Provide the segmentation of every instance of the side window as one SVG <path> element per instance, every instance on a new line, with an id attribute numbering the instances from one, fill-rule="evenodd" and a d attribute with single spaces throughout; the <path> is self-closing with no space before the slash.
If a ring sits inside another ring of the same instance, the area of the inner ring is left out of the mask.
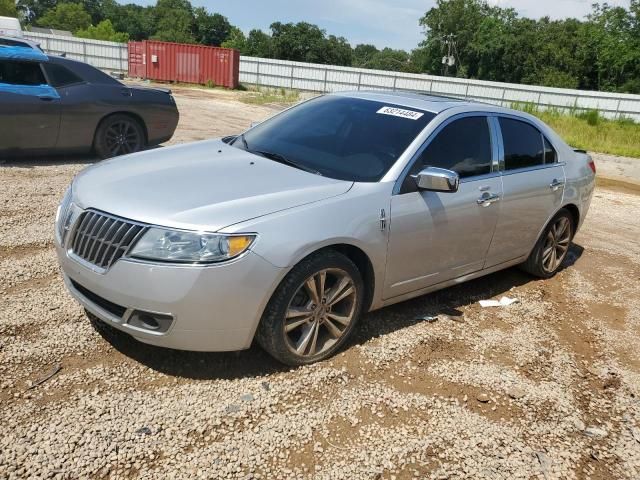
<path id="1" fill-rule="evenodd" d="M 0 61 L 0 83 L 15 85 L 41 85 L 47 83 L 45 79 L 39 63 L 35 62 L 13 61 Z"/>
<path id="2" fill-rule="evenodd" d="M 60 65 L 49 63 L 43 64 L 43 65 L 52 86 L 56 88 L 62 87 L 73 84 L 84 82 L 81 78 L 66 67 Z"/>
<path id="3" fill-rule="evenodd" d="M 526 122 L 505 118 L 499 118 L 500 125 L 504 144 L 505 166 L 505 170 L 510 170 L 536 166 L 544 164 L 544 154 L 542 136 L 540 132 L 534 127 Z"/>
<path id="4" fill-rule="evenodd" d="M 558 160 L 556 151 L 547 139 L 546 137 L 543 137 L 544 141 L 544 163 L 547 164 L 556 163 Z"/>
<path id="5" fill-rule="evenodd" d="M 413 174 L 424 168 L 431 166 L 452 170 L 458 173 L 461 178 L 475 176 L 490 173 L 492 160 L 490 134 L 487 118 L 483 116 L 477 117 L 466 117 L 452 122 L 442 129 L 421 154 L 416 163 Z"/>

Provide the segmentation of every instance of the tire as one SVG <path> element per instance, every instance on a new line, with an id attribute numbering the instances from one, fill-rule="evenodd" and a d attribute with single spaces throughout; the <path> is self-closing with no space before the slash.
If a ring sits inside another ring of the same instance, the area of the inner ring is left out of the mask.
<path id="1" fill-rule="evenodd" d="M 364 285 L 361 274 L 355 264 L 347 257 L 331 249 L 326 249 L 309 256 L 293 268 L 277 288 L 265 309 L 256 333 L 256 339 L 265 351 L 282 363 L 292 366 L 309 364 L 329 358 L 337 352 L 349 337 L 360 317 L 364 298 Z"/>
<path id="2" fill-rule="evenodd" d="M 131 116 L 123 114 L 116 114 L 103 119 L 96 130 L 94 142 L 94 148 L 96 152 L 102 159 L 111 158 L 120 155 L 132 153 L 143 150 L 146 144 L 144 130 L 140 122 Z"/>
<path id="3" fill-rule="evenodd" d="M 557 273 L 566 257 L 570 247 L 575 231 L 574 219 L 571 213 L 567 210 L 563 208 L 552 219 L 542 233 L 530 255 L 526 261 L 521 265 L 521 268 L 532 275 L 541 278 L 551 278 Z"/>

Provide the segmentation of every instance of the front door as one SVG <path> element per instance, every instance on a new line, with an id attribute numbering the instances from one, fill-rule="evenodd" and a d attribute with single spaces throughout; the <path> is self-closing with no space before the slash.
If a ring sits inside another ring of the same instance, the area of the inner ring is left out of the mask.
<path id="1" fill-rule="evenodd" d="M 52 148 L 56 146 L 60 119 L 60 99 L 56 91 L 48 85 L 38 62 L 11 60 L 0 60 L 0 126 L 0 153 L 10 153 L 25 150 L 31 150 Z"/>
<path id="2" fill-rule="evenodd" d="M 502 139 L 504 162 L 503 187 L 504 191 L 500 216 L 493 243 L 487 257 L 487 267 L 510 261 L 529 254 L 533 248 L 542 229 L 562 204 L 565 180 L 564 168 L 557 160 L 557 153 L 551 144 L 537 128 L 530 123 L 512 118 L 498 117 L 497 120 Z"/>
<path id="3" fill-rule="evenodd" d="M 488 120 L 484 115 L 466 115 L 449 121 L 432 135 L 416 158 L 398 193 L 392 197 L 390 212 L 390 232 L 384 294 L 385 299 L 408 293 L 480 270 L 483 266 L 498 221 L 502 194 L 502 180 L 497 165 L 497 149 L 493 148 Z M 461 179 L 459 190 L 453 193 L 446 193 L 418 190 L 412 176 L 428 166 L 444 168 L 457 172 Z"/>

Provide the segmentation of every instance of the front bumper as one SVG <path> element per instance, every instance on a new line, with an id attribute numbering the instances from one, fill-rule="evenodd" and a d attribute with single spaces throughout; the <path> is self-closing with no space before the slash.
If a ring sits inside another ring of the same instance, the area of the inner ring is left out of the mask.
<path id="1" fill-rule="evenodd" d="M 245 349 L 251 345 L 260 317 L 272 293 L 284 274 L 283 269 L 274 266 L 252 251 L 233 261 L 207 266 L 184 266 L 142 262 L 122 258 L 104 273 L 97 273 L 73 258 L 57 241 L 56 250 L 66 285 L 70 292 L 86 309 L 111 326 L 128 333 L 141 342 L 175 349 L 199 351 L 231 351 Z M 135 311 L 150 312 L 172 319 L 166 332 L 159 332 L 135 325 L 131 315 Z"/>

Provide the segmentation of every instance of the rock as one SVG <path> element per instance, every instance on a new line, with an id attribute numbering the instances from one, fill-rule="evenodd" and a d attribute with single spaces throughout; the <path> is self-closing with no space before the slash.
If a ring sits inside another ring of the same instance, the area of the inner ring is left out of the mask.
<path id="1" fill-rule="evenodd" d="M 151 435 L 152 433 L 151 429 L 150 428 L 145 426 L 138 429 L 135 433 L 139 435 Z"/>
<path id="2" fill-rule="evenodd" d="M 251 402 L 254 400 L 254 396 L 250 393 L 246 393 L 248 394 L 244 394 L 240 396 L 241 401 L 247 402 Z"/>
<path id="3" fill-rule="evenodd" d="M 594 426 L 589 426 L 584 430 L 584 434 L 590 437 L 599 438 L 603 438 L 607 436 L 608 434 L 607 430 Z"/>
<path id="4" fill-rule="evenodd" d="M 238 412 L 242 409 L 237 405 L 233 404 L 229 404 L 225 409 L 225 412 L 228 413 L 233 413 Z"/>
<path id="5" fill-rule="evenodd" d="M 479 402 L 484 403 L 488 403 L 490 400 L 489 396 L 485 393 L 481 393 L 476 396 L 476 400 Z"/>
<path id="6" fill-rule="evenodd" d="M 537 458 L 540 465 L 540 470 L 546 479 L 547 478 L 552 464 L 552 461 L 548 455 L 543 452 L 537 451 L 536 450 L 535 454 Z"/>
<path id="7" fill-rule="evenodd" d="M 519 399 L 523 398 L 526 394 L 527 392 L 523 389 L 519 387 L 513 387 L 508 390 L 507 394 L 513 399 Z"/>
<path id="8" fill-rule="evenodd" d="M 584 431 L 586 427 L 586 426 L 582 420 L 578 419 L 574 419 L 573 423 L 576 430 L 580 431 Z"/>
<path id="9" fill-rule="evenodd" d="M 262 387 L 265 391 L 269 391 L 270 390 L 270 386 L 269 382 L 265 381 L 264 381 L 260 383 Z"/>

